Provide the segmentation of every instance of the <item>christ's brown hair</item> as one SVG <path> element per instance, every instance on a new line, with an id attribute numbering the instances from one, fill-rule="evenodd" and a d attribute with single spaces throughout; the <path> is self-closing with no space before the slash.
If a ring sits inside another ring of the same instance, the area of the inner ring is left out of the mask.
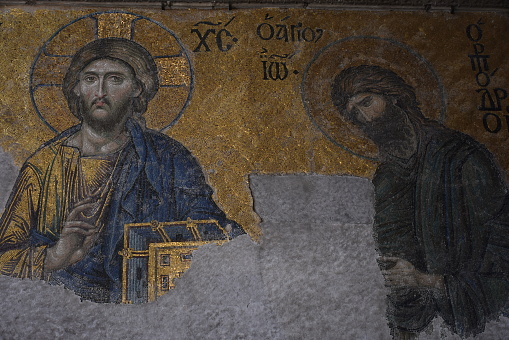
<path id="1" fill-rule="evenodd" d="M 133 110 L 134 118 L 140 118 L 142 114 L 146 111 L 148 103 L 156 94 L 159 86 L 158 74 L 157 67 L 153 58 L 147 50 L 140 45 L 128 39 L 116 38 L 106 38 L 95 40 L 81 48 L 74 56 L 64 78 L 63 85 L 63 91 L 71 111 L 77 118 L 82 119 L 79 107 L 79 98 L 73 90 L 79 81 L 79 75 L 82 70 L 93 61 L 101 59 L 108 59 L 118 61 L 127 66 L 132 72 L 138 84 L 142 90 L 141 94 L 133 100 Z"/>

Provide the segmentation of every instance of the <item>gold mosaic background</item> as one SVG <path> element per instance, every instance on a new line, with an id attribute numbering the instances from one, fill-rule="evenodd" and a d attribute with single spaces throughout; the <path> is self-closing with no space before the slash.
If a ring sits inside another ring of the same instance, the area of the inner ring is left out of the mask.
<path id="1" fill-rule="evenodd" d="M 137 26 L 137 32 L 144 32 L 144 46 L 153 53 L 180 49 L 172 37 L 158 28 L 157 22 L 175 33 L 187 50 L 194 70 L 194 90 L 189 104 L 176 124 L 164 132 L 185 145 L 199 160 L 216 195 L 215 199 L 230 218 L 237 220 L 256 239 L 260 236 L 259 219 L 254 212 L 248 181 L 248 174 L 291 174 L 295 173 L 340 174 L 371 177 L 377 163 L 354 155 L 331 142 L 310 120 L 302 100 L 301 83 L 307 66 L 320 50 L 333 42 L 353 36 L 374 36 L 406 46 L 427 60 L 442 82 L 446 95 L 446 125 L 471 135 L 489 148 L 505 170 L 509 170 L 509 159 L 506 155 L 509 134 L 508 99 L 502 98 L 502 110 L 495 113 L 501 118 L 501 130 L 490 134 L 483 125 L 479 90 L 469 56 L 474 53 L 473 42 L 467 35 L 467 27 L 474 24 L 482 28 L 482 37 L 477 43 L 483 43 L 484 53 L 489 55 L 490 81 L 488 88 L 509 91 L 509 44 L 504 40 L 509 34 L 509 24 L 506 16 L 494 13 L 394 12 L 327 11 L 266 9 L 226 11 L 151 11 L 135 9 L 127 11 L 152 19 Z M 74 10 L 26 8 L 3 8 L 0 14 L 0 69 L 0 146 L 12 155 L 18 165 L 54 134 L 37 115 L 30 98 L 30 68 L 42 45 L 61 27 L 82 16 L 99 11 L 91 9 Z M 353 129 L 332 117 L 327 88 L 335 68 L 330 66 L 373 63 L 392 68 L 414 86 L 427 116 L 438 117 L 441 101 L 436 81 L 408 51 L 389 43 L 381 43 L 375 48 L 365 42 L 344 44 L 334 52 L 316 61 L 307 77 L 313 82 L 303 87 L 310 109 L 317 114 L 316 118 L 342 145 L 368 157 L 376 157 L 376 149 Z M 172 121 L 188 95 L 191 78 L 186 58 L 158 59 L 163 85 L 184 84 L 181 88 L 164 88 L 150 104 L 146 117 L 149 127 L 160 129 Z M 55 88 L 36 92 L 35 98 L 54 128 L 60 130 L 74 124 L 61 94 Z M 52 40 L 54 52 L 63 53 L 84 44 L 91 29 L 88 23 L 81 19 Z M 124 36 L 129 33 L 125 24 L 131 15 L 106 15 L 99 22 L 99 35 Z M 34 73 L 36 79 L 58 79 L 67 67 L 64 60 L 48 58 Z M 289 71 L 286 78 L 273 80 L 266 72 L 270 62 L 285 62 Z M 208 29 L 215 29 L 204 40 L 211 51 L 199 42 Z M 269 24 L 274 30 L 272 39 L 267 39 L 271 33 Z M 283 26 L 289 31 L 286 40 Z"/>

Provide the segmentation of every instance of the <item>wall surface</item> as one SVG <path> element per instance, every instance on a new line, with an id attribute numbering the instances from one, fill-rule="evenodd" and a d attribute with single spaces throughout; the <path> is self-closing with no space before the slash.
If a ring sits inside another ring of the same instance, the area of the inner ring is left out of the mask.
<path id="1" fill-rule="evenodd" d="M 97 38 L 114 37 L 137 41 L 156 57 L 161 87 L 144 115 L 148 127 L 180 141 L 197 160 L 213 193 L 213 199 L 228 217 L 240 223 L 247 233 L 221 246 L 207 245 L 195 250 L 191 267 L 176 283 L 176 288 L 150 303 L 138 305 L 102 304 L 82 300 L 70 290 L 41 281 L 0 276 L 0 339 L 392 339 L 386 316 L 388 290 L 376 260 L 380 257 L 374 232 L 377 201 L 372 177 L 383 160 L 383 153 L 361 128 L 341 117 L 330 96 L 333 79 L 342 70 L 362 65 L 377 65 L 396 73 L 413 88 L 424 117 L 448 128 L 472 137 L 490 162 L 489 166 L 499 181 L 495 186 L 507 194 L 505 179 L 509 166 L 507 155 L 509 98 L 509 45 L 500 38 L 509 34 L 507 14 L 492 12 L 455 13 L 432 11 L 345 11 L 278 9 L 200 11 L 196 10 L 168 11 L 137 8 L 133 9 L 5 6 L 0 15 L 0 202 L 3 211 L 21 166 L 40 145 L 79 121 L 71 114 L 60 88 L 71 57 L 81 46 Z M 460 339 L 438 316 L 418 335 L 418 339 Z M 506 339 L 509 334 L 509 318 L 502 316 L 489 322 L 477 339 Z M 462 184 L 466 187 L 486 188 L 490 179 L 479 165 L 479 178 Z M 461 137 L 476 147 L 470 137 Z"/>
<path id="2" fill-rule="evenodd" d="M 117 305 L 83 302 L 72 292 L 61 287 L 50 286 L 41 281 L 21 280 L 0 275 L 0 298 L 2 305 L 0 327 L 3 339 L 104 339 L 382 339 L 391 339 L 385 315 L 385 288 L 375 260 L 376 256 L 372 235 L 373 197 L 372 186 L 368 180 L 346 176 L 292 175 L 288 176 L 251 176 L 251 182 L 256 208 L 262 218 L 263 240 L 257 245 L 246 236 L 242 236 L 222 246 L 206 246 L 196 251 L 191 269 L 177 283 L 177 287 L 155 302 L 141 305 Z M 505 339 L 509 331 L 509 319 L 503 318 L 488 324 L 478 339 Z M 458 339 L 437 318 L 429 328 L 420 335 L 419 339 Z"/>

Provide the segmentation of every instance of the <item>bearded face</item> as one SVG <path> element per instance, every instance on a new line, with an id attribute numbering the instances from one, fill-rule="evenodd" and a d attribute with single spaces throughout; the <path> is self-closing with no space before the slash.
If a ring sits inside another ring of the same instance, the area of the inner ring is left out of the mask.
<path id="1" fill-rule="evenodd" d="M 391 101 L 387 100 L 385 96 L 369 93 L 362 93 L 354 96 L 349 99 L 346 110 L 353 123 L 360 128 L 363 133 L 376 144 L 382 153 L 388 153 L 394 155 L 401 155 L 406 156 L 411 155 L 414 150 L 416 141 L 415 131 L 405 112 Z"/>
<path id="2" fill-rule="evenodd" d="M 106 59 L 100 59 L 91 63 L 81 71 L 79 81 L 74 90 L 79 99 L 79 109 L 84 123 L 88 125 L 97 131 L 109 131 L 120 124 L 123 124 L 132 113 L 132 105 L 133 99 L 140 94 L 140 89 L 130 69 L 125 65 L 118 61 Z"/>

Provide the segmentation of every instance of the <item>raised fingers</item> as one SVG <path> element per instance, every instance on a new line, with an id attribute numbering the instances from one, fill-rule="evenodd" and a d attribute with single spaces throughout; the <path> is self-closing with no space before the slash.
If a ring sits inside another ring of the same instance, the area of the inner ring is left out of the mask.
<path id="1" fill-rule="evenodd" d="M 77 233 L 85 236 L 92 235 L 98 231 L 97 227 L 93 225 L 83 221 L 68 221 L 70 222 L 65 222 L 62 231 L 62 235 L 65 235 L 73 233 Z"/>
<path id="2" fill-rule="evenodd" d="M 93 210 L 97 208 L 97 203 L 93 202 L 88 202 L 90 203 L 86 203 L 79 205 L 75 206 L 75 207 L 70 213 L 68 216 L 67 220 L 70 221 L 79 220 L 81 215 L 88 210 Z"/>

